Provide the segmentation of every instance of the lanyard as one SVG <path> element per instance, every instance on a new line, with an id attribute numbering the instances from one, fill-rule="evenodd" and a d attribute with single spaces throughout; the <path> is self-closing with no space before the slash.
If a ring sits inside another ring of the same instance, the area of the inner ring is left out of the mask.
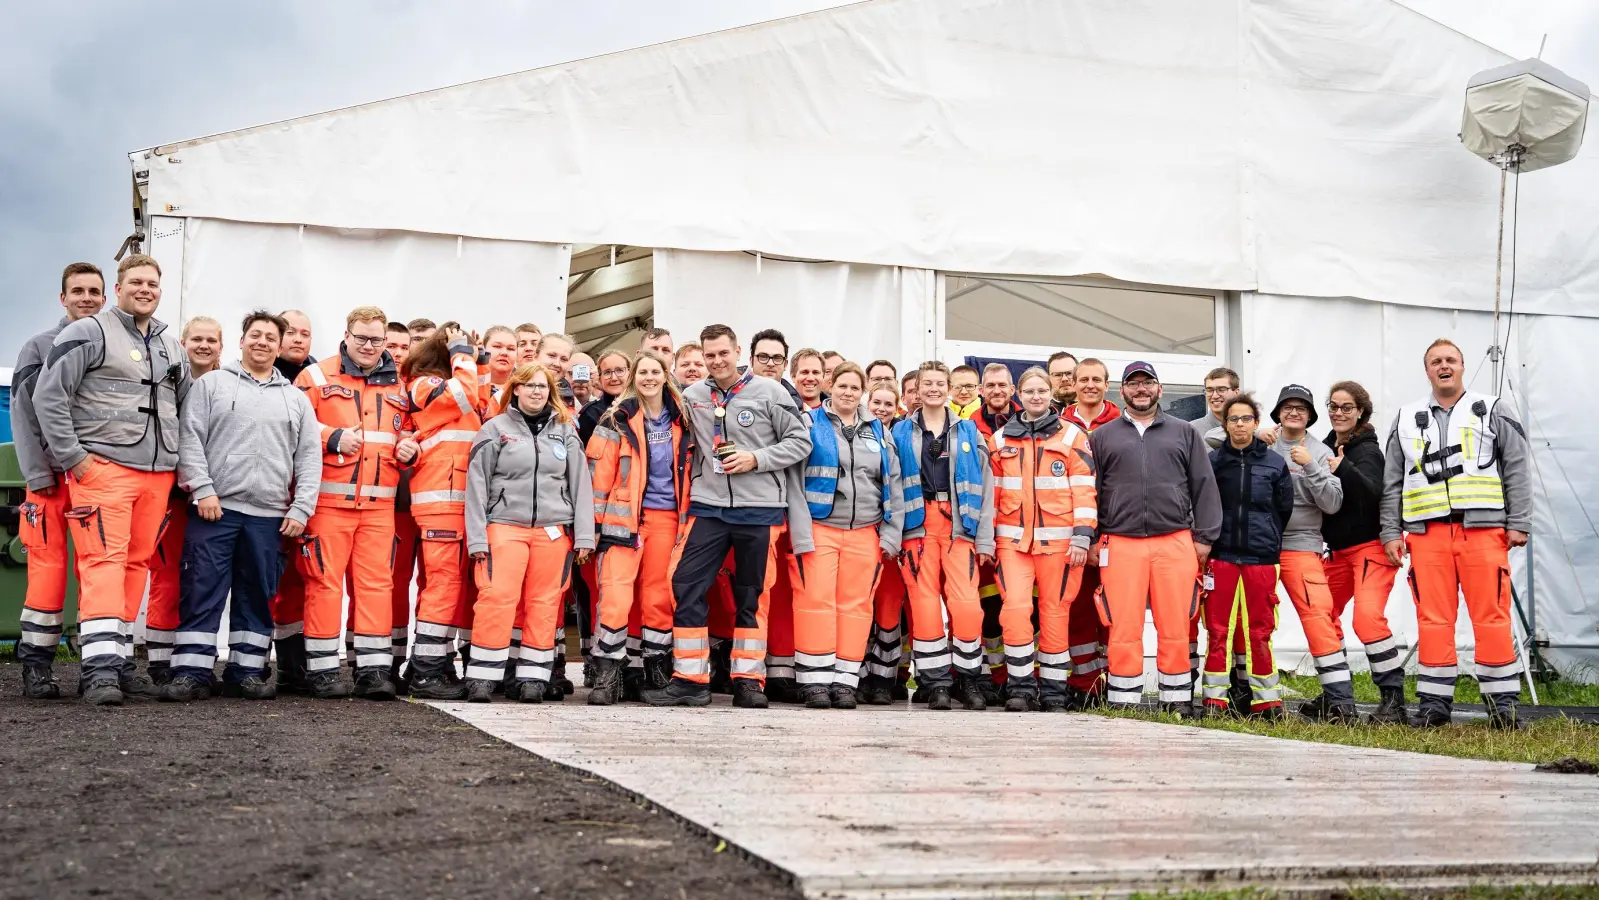
<path id="1" fill-rule="evenodd" d="M 752 373 L 746 373 L 737 383 L 724 392 L 712 385 L 712 398 L 714 406 L 713 441 L 713 447 L 722 445 L 725 441 L 723 428 L 726 416 L 726 408 L 731 399 L 745 387 L 752 380 Z"/>

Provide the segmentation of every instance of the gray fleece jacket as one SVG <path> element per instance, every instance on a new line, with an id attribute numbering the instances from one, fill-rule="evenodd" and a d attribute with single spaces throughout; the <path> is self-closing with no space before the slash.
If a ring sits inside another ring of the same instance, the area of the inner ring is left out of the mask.
<path id="1" fill-rule="evenodd" d="M 11 387 L 10 419 L 16 456 L 28 490 L 36 491 L 55 486 L 59 475 L 63 470 L 46 445 L 33 404 L 33 394 L 56 336 L 70 322 L 64 316 L 55 327 L 32 337 L 24 344 L 16 360 Z"/>
<path id="2" fill-rule="evenodd" d="M 1335 454 L 1316 438 L 1306 435 L 1302 440 L 1312 457 L 1310 464 L 1302 467 L 1293 462 L 1290 451 L 1300 443 L 1287 441 L 1280 433 L 1272 447 L 1287 463 L 1294 487 L 1294 504 L 1291 516 L 1283 535 L 1282 551 L 1306 551 L 1320 553 L 1325 546 L 1321 531 L 1323 516 L 1338 512 L 1343 502 L 1343 483 L 1328 469 L 1328 462 Z"/>
<path id="3" fill-rule="evenodd" d="M 267 382 L 259 382 L 235 361 L 194 381 L 182 413 L 177 484 L 197 501 L 217 496 L 223 508 L 258 517 L 288 517 L 305 524 L 315 510 L 322 469 L 320 426 L 305 394 L 274 368 Z"/>
<path id="4" fill-rule="evenodd" d="M 574 423 L 550 420 L 535 435 L 527 417 L 514 407 L 486 422 L 474 438 L 468 471 L 465 519 L 469 554 L 489 551 L 487 525 L 495 523 L 541 528 L 570 526 L 574 550 L 592 550 L 596 547 L 594 501 L 588 461 Z"/>
<path id="5" fill-rule="evenodd" d="M 810 412 L 809 417 L 825 416 L 833 429 L 838 450 L 839 473 L 830 516 L 815 522 L 835 529 L 850 530 L 877 525 L 880 547 L 884 552 L 898 555 L 901 548 L 901 536 L 905 513 L 897 453 L 892 452 L 892 435 L 885 427 L 883 435 L 886 446 L 876 440 L 865 411 L 858 412 L 852 440 L 846 440 L 844 426 L 831 407 L 831 401 L 826 401 L 821 408 Z M 882 523 L 882 460 L 886 453 L 889 464 L 890 504 L 893 512 L 891 521 Z"/>

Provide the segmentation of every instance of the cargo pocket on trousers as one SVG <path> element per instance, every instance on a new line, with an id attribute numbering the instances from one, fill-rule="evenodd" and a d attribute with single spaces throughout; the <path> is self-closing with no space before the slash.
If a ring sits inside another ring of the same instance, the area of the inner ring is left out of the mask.
<path id="1" fill-rule="evenodd" d="M 1204 589 L 1203 572 L 1196 579 L 1193 591 L 1190 610 L 1188 618 L 1192 621 L 1199 613 L 1200 607 Z"/>
<path id="2" fill-rule="evenodd" d="M 1108 628 L 1112 623 L 1112 618 L 1103 586 L 1095 587 L 1093 598 L 1093 602 L 1097 613 L 1102 625 Z"/>
<path id="3" fill-rule="evenodd" d="M 42 505 L 30 502 L 24 502 L 19 507 L 19 540 L 28 551 L 38 551 L 48 548 L 51 536 L 48 532 L 48 523 Z"/>
<path id="4" fill-rule="evenodd" d="M 82 506 L 69 509 L 66 514 L 69 532 L 77 558 L 92 558 L 102 556 L 106 552 L 105 527 L 101 511 L 98 506 Z"/>
<path id="5" fill-rule="evenodd" d="M 307 536 L 300 542 L 298 566 L 301 573 L 306 579 L 320 580 L 324 571 L 324 559 L 319 537 Z"/>

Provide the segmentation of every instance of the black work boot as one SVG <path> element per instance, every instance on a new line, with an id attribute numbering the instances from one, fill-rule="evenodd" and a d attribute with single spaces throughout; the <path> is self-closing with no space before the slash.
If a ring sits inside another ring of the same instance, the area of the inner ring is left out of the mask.
<path id="1" fill-rule="evenodd" d="M 593 660 L 594 673 L 592 689 L 588 697 L 588 705 L 604 706 L 612 705 L 622 699 L 623 687 L 623 668 L 626 664 L 625 660 L 598 657 Z"/>
<path id="2" fill-rule="evenodd" d="M 802 703 L 806 708 L 815 709 L 831 709 L 831 697 L 828 685 L 808 684 L 800 687 Z"/>
<path id="3" fill-rule="evenodd" d="M 125 698 L 159 698 L 161 693 L 160 689 L 148 676 L 140 674 L 130 666 L 119 675 L 119 688 Z"/>
<path id="4" fill-rule="evenodd" d="M 999 684 L 995 682 L 990 672 L 985 670 L 975 676 L 974 684 L 984 701 L 986 705 L 999 705 L 1005 697 Z"/>
<path id="5" fill-rule="evenodd" d="M 1069 710 L 1069 695 L 1045 694 L 1039 700 L 1039 709 L 1044 712 L 1064 712 Z"/>
<path id="6" fill-rule="evenodd" d="M 56 680 L 51 666 L 47 663 L 29 663 L 23 669 L 23 698 L 33 700 L 58 699 L 62 696 L 59 684 Z"/>
<path id="7" fill-rule="evenodd" d="M 109 678 L 102 678 L 82 686 L 82 700 L 92 706 L 122 706 L 124 699 L 122 692 L 116 681 Z"/>
<path id="8" fill-rule="evenodd" d="M 464 684 L 466 691 L 466 700 L 470 703 L 488 703 L 492 701 L 495 683 L 489 680 L 477 679 L 465 679 Z"/>
<path id="9" fill-rule="evenodd" d="M 1235 669 L 1231 675 L 1228 696 L 1230 709 L 1237 716 L 1247 716 L 1252 709 L 1253 699 L 1253 693 L 1247 677 Z"/>
<path id="10" fill-rule="evenodd" d="M 855 689 L 846 685 L 834 684 L 830 690 L 831 705 L 833 709 L 853 710 L 857 708 L 858 703 Z"/>
<path id="11" fill-rule="evenodd" d="M 395 687 L 398 694 L 409 694 L 411 676 L 404 671 L 406 662 L 404 659 L 394 659 L 391 664 L 389 678 Z"/>
<path id="12" fill-rule="evenodd" d="M 980 676 L 967 673 L 959 673 L 955 679 L 954 689 L 951 693 L 952 698 L 961 702 L 966 710 L 975 711 L 982 711 L 986 709 L 987 703 L 979 684 Z"/>
<path id="13" fill-rule="evenodd" d="M 341 699 L 351 696 L 351 685 L 342 679 L 341 674 L 336 668 L 310 676 L 309 685 L 311 696 L 317 699 Z"/>
<path id="14" fill-rule="evenodd" d="M 1436 696 L 1423 695 L 1419 701 L 1416 713 L 1406 721 L 1409 726 L 1419 728 L 1432 728 L 1448 726 L 1452 718 L 1452 702 Z"/>
<path id="15" fill-rule="evenodd" d="M 944 686 L 926 688 L 926 706 L 928 710 L 947 711 L 952 708 L 950 687 Z"/>
<path id="16" fill-rule="evenodd" d="M 643 697 L 645 704 L 656 707 L 682 706 L 699 707 L 708 706 L 711 702 L 711 692 L 709 686 L 674 677 L 665 688 L 645 691 Z"/>
<path id="17" fill-rule="evenodd" d="M 575 692 L 575 684 L 566 676 L 566 668 L 567 662 L 565 656 L 566 648 L 562 646 L 556 648 L 557 652 L 549 685 L 553 690 L 546 692 L 546 699 L 553 700 L 559 700 Z M 551 696 L 556 691 L 560 693 L 560 697 Z"/>
<path id="18" fill-rule="evenodd" d="M 170 682 L 172 678 L 172 673 L 170 663 L 158 662 L 149 662 L 146 667 L 147 674 L 152 684 L 159 688 Z"/>
<path id="19" fill-rule="evenodd" d="M 712 693 L 727 694 L 732 694 L 731 667 L 732 640 L 713 641 L 711 653 L 711 668 L 710 689 Z"/>
<path id="20" fill-rule="evenodd" d="M 222 685 L 221 692 L 223 697 L 257 700 L 275 699 L 277 692 L 276 686 L 264 676 L 252 674 L 244 677 L 236 683 L 224 681 Z"/>
<path id="21" fill-rule="evenodd" d="M 1161 712 L 1176 716 L 1177 718 L 1186 720 L 1195 718 L 1192 701 L 1188 702 L 1162 702 L 1160 705 Z"/>
<path id="22" fill-rule="evenodd" d="M 1038 707 L 1035 699 L 1031 694 L 1019 693 L 1014 693 L 1006 699 L 1004 709 L 1009 712 L 1022 712 L 1035 711 Z"/>
<path id="23" fill-rule="evenodd" d="M 1403 686 L 1399 687 L 1384 687 L 1380 689 L 1381 696 L 1379 705 L 1375 711 L 1368 716 L 1367 722 L 1372 725 L 1391 724 L 1404 724 L 1408 718 Z"/>
<path id="24" fill-rule="evenodd" d="M 643 656 L 642 680 L 644 685 L 650 688 L 663 688 L 672 680 L 674 657 L 670 652 Z"/>
<path id="25" fill-rule="evenodd" d="M 551 698 L 552 693 L 557 700 L 565 697 L 558 686 L 553 686 L 550 682 L 533 680 L 519 681 L 507 688 L 507 697 L 513 697 L 523 703 L 541 703 Z"/>
<path id="26" fill-rule="evenodd" d="M 306 669 L 306 654 L 303 634 L 297 634 L 275 641 L 277 671 L 276 680 L 278 689 L 281 693 L 310 696 L 315 694 Z"/>
<path id="27" fill-rule="evenodd" d="M 649 676 L 646 670 L 630 666 L 622 670 L 621 681 L 621 699 L 630 702 L 643 702 L 644 692 L 648 689 L 658 689 L 650 683 Z M 660 687 L 664 687 L 671 682 L 670 668 L 667 675 Z"/>
<path id="28" fill-rule="evenodd" d="M 765 694 L 773 702 L 796 704 L 802 704 L 804 700 L 796 680 L 792 678 L 767 678 Z"/>
<path id="29" fill-rule="evenodd" d="M 159 699 L 166 702 L 189 702 L 209 699 L 211 695 L 210 685 L 193 676 L 185 674 L 171 678 L 162 687 Z"/>
<path id="30" fill-rule="evenodd" d="M 368 670 L 357 675 L 354 684 L 353 695 L 359 698 L 379 701 L 396 699 L 397 693 L 396 686 L 387 672 L 381 671 Z"/>
<path id="31" fill-rule="evenodd" d="M 572 691 L 571 682 L 564 679 L 552 676 L 551 680 L 542 684 L 544 692 L 543 700 L 553 702 L 561 702 Z M 523 687 L 524 701 L 528 700 L 526 694 L 535 688 Z M 563 680 L 566 686 L 562 685 Z"/>
<path id="32" fill-rule="evenodd" d="M 453 683 L 445 677 L 444 672 L 417 671 L 414 666 L 409 679 L 408 692 L 411 698 L 429 700 L 460 700 L 468 694 L 465 684 L 458 680 Z"/>
<path id="33" fill-rule="evenodd" d="M 1321 722 L 1326 720 L 1328 713 L 1328 701 L 1325 693 L 1304 701 L 1295 708 L 1295 712 L 1304 719 L 1314 722 Z"/>
<path id="34" fill-rule="evenodd" d="M 1502 694 L 1500 695 L 1484 695 L 1483 699 L 1488 713 L 1488 726 L 1496 730 L 1522 730 L 1526 728 L 1526 722 L 1518 717 L 1518 696 L 1514 694 Z"/>
<path id="35" fill-rule="evenodd" d="M 892 705 L 893 701 L 892 692 L 892 684 L 888 679 L 876 676 L 868 676 L 862 680 L 858 695 L 859 702 L 868 705 Z"/>
<path id="36" fill-rule="evenodd" d="M 732 678 L 733 705 L 740 708 L 753 709 L 763 709 L 768 708 L 769 703 L 767 694 L 763 691 L 760 683 L 753 679 L 743 678 Z"/>

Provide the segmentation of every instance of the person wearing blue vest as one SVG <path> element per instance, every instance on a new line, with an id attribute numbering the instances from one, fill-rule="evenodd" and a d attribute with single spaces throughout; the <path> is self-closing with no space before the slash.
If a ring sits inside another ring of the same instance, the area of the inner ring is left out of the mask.
<path id="1" fill-rule="evenodd" d="M 928 709 L 949 710 L 952 696 L 970 710 L 983 710 L 987 704 L 978 683 L 982 660 L 982 615 L 977 586 L 979 564 L 992 565 L 995 551 L 994 516 L 994 488 L 988 446 L 972 421 L 955 417 L 946 406 L 951 376 L 945 363 L 928 360 L 918 370 L 918 396 L 920 407 L 892 429 L 905 505 L 903 571 L 912 604 L 913 654 L 918 682 L 927 689 Z M 949 634 L 944 628 L 946 605 L 948 610 Z M 952 680 L 951 663 L 959 675 Z"/>
<path id="2" fill-rule="evenodd" d="M 832 397 L 807 413 L 813 446 L 804 471 L 804 493 L 813 524 L 814 553 L 789 558 L 790 578 L 793 589 L 796 676 L 803 704 L 811 708 L 853 709 L 872 624 L 875 591 L 886 565 L 897 565 L 904 512 L 898 460 L 889 445 L 888 429 L 864 411 L 865 375 L 858 365 L 843 361 L 834 372 Z"/>

